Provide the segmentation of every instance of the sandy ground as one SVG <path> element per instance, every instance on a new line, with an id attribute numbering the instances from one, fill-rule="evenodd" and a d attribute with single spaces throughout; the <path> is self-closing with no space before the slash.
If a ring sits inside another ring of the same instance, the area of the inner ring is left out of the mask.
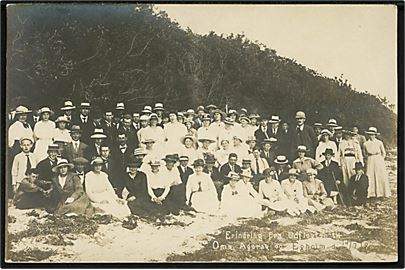
<path id="1" fill-rule="evenodd" d="M 182 259 L 184 254 L 196 254 L 211 242 L 214 236 L 223 233 L 220 229 L 226 226 L 243 224 L 246 220 L 237 220 L 220 216 L 211 216 L 197 213 L 196 217 L 182 216 L 178 219 L 186 226 L 172 225 L 161 225 L 151 224 L 144 221 L 138 221 L 138 227 L 131 231 L 122 227 L 120 222 L 113 222 L 107 225 L 100 225 L 95 235 L 81 235 L 72 236 L 69 241 L 73 244 L 60 246 L 45 244 L 44 237 L 26 237 L 16 242 L 13 242 L 12 251 L 17 252 L 29 247 L 47 251 L 53 251 L 52 255 L 41 261 L 48 262 L 164 262 L 170 257 L 180 255 L 173 261 L 182 261 L 188 259 Z M 352 257 L 362 261 L 396 261 L 397 255 L 379 254 L 374 252 L 364 253 L 355 248 L 348 246 L 353 244 L 343 240 L 325 237 L 319 238 L 313 237 L 311 238 L 298 240 L 295 244 L 302 246 L 318 244 L 323 244 L 327 248 L 333 246 L 347 246 L 350 250 Z M 345 226 L 356 223 L 369 229 L 371 225 L 360 218 L 347 220 L 343 216 L 329 224 L 316 225 L 308 224 L 305 229 L 315 232 L 322 233 L 333 231 L 344 233 L 351 233 Z M 27 215 L 29 210 L 24 211 L 9 207 L 9 216 L 15 217 L 15 222 L 9 224 L 8 232 L 14 234 L 25 230 L 29 221 L 36 218 L 40 222 L 47 220 Z M 391 187 L 396 194 L 396 152 L 390 152 L 387 162 Z M 305 260 L 305 251 L 301 254 L 288 254 L 295 248 L 287 244 L 280 249 L 289 255 L 282 254 L 273 258 L 279 260 Z M 281 217 L 273 220 L 281 226 L 295 226 L 302 218 Z M 23 257 L 21 261 L 27 261 Z M 45 215 L 44 211 L 39 214 Z"/>

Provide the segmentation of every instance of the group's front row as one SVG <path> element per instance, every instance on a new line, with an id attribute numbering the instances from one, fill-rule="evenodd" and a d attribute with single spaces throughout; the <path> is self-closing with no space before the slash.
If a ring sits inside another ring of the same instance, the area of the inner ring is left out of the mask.
<path id="1" fill-rule="evenodd" d="M 288 178 L 280 182 L 275 179 L 276 172 L 269 168 L 263 171 L 263 179 L 259 181 L 257 191 L 251 183 L 252 175 L 250 170 L 244 170 L 239 174 L 232 171 L 226 177 L 227 181 L 213 181 L 203 159 L 196 159 L 193 164 L 194 169 L 186 180 L 168 181 L 171 174 L 179 173 L 175 166 L 176 160 L 165 159 L 166 166 L 161 169 L 161 162 L 157 160 L 149 161 L 150 169 L 145 172 L 138 170 L 142 164 L 141 160 L 133 158 L 128 161 L 126 177 L 123 181 L 124 188 L 120 199 L 109 180 L 108 174 L 101 170 L 104 163 L 103 158 L 97 157 L 91 163 L 92 169 L 82 179 L 77 173 L 71 172 L 74 166 L 65 159 L 59 159 L 56 166 L 51 169 L 55 174 L 51 181 L 40 180 L 38 170 L 34 168 L 27 171 L 27 177 L 22 180 L 13 200 L 18 209 L 44 208 L 54 214 L 79 215 L 108 214 L 122 219 L 131 214 L 142 216 L 155 216 L 171 214 L 176 215 L 183 211 L 193 211 L 237 217 L 260 217 L 269 210 L 277 212 L 286 212 L 294 217 L 308 211 L 312 213 L 328 208 L 332 210 L 335 206 L 333 200 L 329 197 L 321 180 L 316 179 L 317 171 L 311 168 L 306 171 L 308 178 L 302 182 L 297 179 L 299 172 L 295 169 L 288 170 Z M 362 186 L 364 170 L 360 162 L 355 166 L 356 174 L 349 185 L 349 191 L 353 199 L 364 203 L 367 196 L 367 187 Z"/>

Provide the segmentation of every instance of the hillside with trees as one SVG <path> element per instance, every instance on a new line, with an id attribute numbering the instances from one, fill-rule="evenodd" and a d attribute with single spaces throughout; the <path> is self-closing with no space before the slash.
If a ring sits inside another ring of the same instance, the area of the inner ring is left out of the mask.
<path id="1" fill-rule="evenodd" d="M 185 109 L 199 105 L 212 103 L 224 108 L 226 104 L 236 108 L 244 107 L 253 112 L 268 115 L 276 113 L 288 121 L 292 121 L 296 110 L 305 110 L 309 124 L 317 121 L 325 122 L 332 117 L 344 126 L 358 125 L 362 130 L 375 125 L 380 131 L 386 144 L 395 145 L 397 136 L 397 115 L 390 110 L 386 100 L 367 93 L 356 92 L 344 78 L 328 78 L 288 58 L 278 56 L 275 50 L 248 40 L 244 35 L 221 36 L 213 32 L 206 35 L 198 35 L 189 30 L 183 30 L 163 12 L 155 12 L 152 5 L 137 5 L 121 4 L 117 5 L 59 4 L 35 5 L 23 4 L 9 7 L 7 11 L 7 99 L 11 108 L 22 103 L 34 109 L 47 105 L 58 109 L 66 98 L 72 99 L 76 104 L 85 99 L 91 100 L 96 113 L 113 106 L 117 101 L 124 101 L 130 110 L 138 111 L 145 105 L 163 102 L 167 109 Z"/>

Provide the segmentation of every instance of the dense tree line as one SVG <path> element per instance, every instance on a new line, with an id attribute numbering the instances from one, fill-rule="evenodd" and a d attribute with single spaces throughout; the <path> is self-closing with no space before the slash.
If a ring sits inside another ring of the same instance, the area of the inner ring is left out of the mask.
<path id="1" fill-rule="evenodd" d="M 65 98 L 70 98 L 76 103 L 89 98 L 96 110 L 101 111 L 119 101 L 125 101 L 128 109 L 139 110 L 146 104 L 163 102 L 168 109 L 183 109 L 211 103 L 224 107 L 226 103 L 231 107 L 245 107 L 250 111 L 268 115 L 276 113 L 286 120 L 291 120 L 296 110 L 305 110 L 310 123 L 317 121 L 325 122 L 332 117 L 344 126 L 355 124 L 364 129 L 371 125 L 379 128 L 387 144 L 396 144 L 396 114 L 389 109 L 386 99 L 355 91 L 343 78 L 327 78 L 291 59 L 278 56 L 274 50 L 250 41 L 243 35 L 220 36 L 213 32 L 203 36 L 194 34 L 190 30 L 184 31 L 163 12 L 155 12 L 152 5 L 94 5 L 78 4 L 30 5 L 11 6 L 7 12 L 7 80 L 8 100 L 11 107 L 23 103 L 34 108 L 46 105 L 59 108 Z"/>

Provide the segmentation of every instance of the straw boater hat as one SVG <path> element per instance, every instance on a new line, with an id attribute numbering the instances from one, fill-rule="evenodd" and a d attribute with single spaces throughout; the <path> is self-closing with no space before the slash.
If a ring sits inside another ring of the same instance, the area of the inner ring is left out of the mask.
<path id="1" fill-rule="evenodd" d="M 195 115 L 195 111 L 192 109 L 188 109 L 185 113 L 185 115 Z"/>
<path id="2" fill-rule="evenodd" d="M 96 128 L 95 130 L 94 128 L 94 133 L 89 137 L 92 139 L 106 139 L 107 137 L 106 133 L 105 135 L 103 129 Z"/>
<path id="3" fill-rule="evenodd" d="M 306 116 L 304 112 L 302 111 L 297 111 L 296 114 L 295 118 L 298 119 L 306 119 Z"/>
<path id="4" fill-rule="evenodd" d="M 253 176 L 250 169 L 246 169 L 248 170 L 243 170 L 241 174 L 239 175 L 242 177 L 254 178 L 253 177 Z"/>
<path id="5" fill-rule="evenodd" d="M 141 118 L 138 120 L 143 121 L 149 121 L 149 116 L 147 115 L 143 115 L 139 117 Z"/>
<path id="6" fill-rule="evenodd" d="M 333 151 L 334 150 L 330 148 L 326 148 L 324 152 L 321 154 L 325 156 L 328 154 L 332 155 L 333 157 L 335 155 Z"/>
<path id="7" fill-rule="evenodd" d="M 144 139 L 141 143 L 145 144 L 150 143 L 155 143 L 156 141 L 155 140 L 151 138 L 146 138 L 148 139 Z"/>
<path id="8" fill-rule="evenodd" d="M 89 162 L 86 158 L 82 157 L 78 157 L 72 160 L 73 162 L 73 164 L 80 165 L 85 165 L 89 163 Z"/>
<path id="9" fill-rule="evenodd" d="M 337 127 L 338 125 L 336 120 L 334 119 L 329 119 L 327 124 L 326 125 L 326 126 L 331 127 Z"/>
<path id="10" fill-rule="evenodd" d="M 242 160 L 242 164 L 251 164 L 251 160 L 247 158 L 243 158 Z"/>
<path id="11" fill-rule="evenodd" d="M 244 120 L 246 120 L 249 124 L 251 122 L 249 118 L 245 115 L 241 116 L 239 119 L 239 121 Z"/>
<path id="12" fill-rule="evenodd" d="M 289 175 L 293 175 L 298 176 L 299 174 L 297 170 L 292 168 L 293 169 L 289 169 L 288 173 Z"/>
<path id="13" fill-rule="evenodd" d="M 158 119 L 158 117 L 156 113 L 151 113 L 149 116 L 149 120 L 153 119 L 151 118 Z"/>
<path id="14" fill-rule="evenodd" d="M 272 115 L 270 119 L 269 118 L 269 123 L 271 124 L 276 123 L 280 123 L 281 121 L 279 116 L 277 115 Z"/>
<path id="15" fill-rule="evenodd" d="M 67 118 L 66 116 L 59 116 L 55 121 L 55 123 L 63 122 L 67 123 L 71 123 L 70 122 Z"/>
<path id="16" fill-rule="evenodd" d="M 205 112 L 205 110 L 204 106 L 198 106 L 196 110 L 197 114 L 200 110 L 201 111 Z"/>
<path id="17" fill-rule="evenodd" d="M 32 142 L 30 143 L 34 143 L 34 141 L 32 137 L 24 136 L 20 138 L 19 141 L 20 145 L 24 140 L 28 140 Z"/>
<path id="18" fill-rule="evenodd" d="M 306 174 L 309 175 L 317 175 L 317 170 L 311 168 L 307 170 L 306 169 Z"/>
<path id="19" fill-rule="evenodd" d="M 186 139 L 191 139 L 193 142 L 194 143 L 196 142 L 196 138 L 194 136 L 190 135 L 186 135 L 182 137 L 180 141 L 181 141 L 182 144 L 184 144 Z"/>
<path id="20" fill-rule="evenodd" d="M 40 114 L 47 113 L 51 114 L 51 116 L 54 112 L 48 107 L 42 107 L 39 111 Z"/>
<path id="21" fill-rule="evenodd" d="M 142 113 L 148 113 L 148 114 L 152 113 L 152 107 L 147 105 L 146 105 L 142 111 Z"/>
<path id="22" fill-rule="evenodd" d="M 251 119 L 256 118 L 256 119 L 261 117 L 257 114 L 253 114 L 255 113 L 249 115 L 250 120 Z"/>
<path id="23" fill-rule="evenodd" d="M 153 111 L 164 111 L 165 110 L 163 104 L 161 103 L 155 103 L 155 105 L 153 109 Z"/>
<path id="24" fill-rule="evenodd" d="M 65 166 L 69 167 L 69 169 L 73 169 L 74 167 L 75 166 L 71 163 L 69 163 L 66 159 L 60 158 L 62 159 L 58 159 L 57 164 L 57 165 L 52 168 L 52 172 L 53 172 L 57 173 L 60 167 Z"/>
<path id="25" fill-rule="evenodd" d="M 211 143 L 213 143 L 217 141 L 212 138 L 207 137 L 203 137 L 197 140 L 200 142 L 209 141 Z"/>
<path id="26" fill-rule="evenodd" d="M 193 167 L 203 166 L 202 167 L 206 164 L 204 164 L 204 160 L 202 159 L 196 159 L 193 163 Z"/>
<path id="27" fill-rule="evenodd" d="M 334 128 L 335 133 L 338 132 L 342 132 L 343 129 L 342 126 L 338 126 Z"/>
<path id="28" fill-rule="evenodd" d="M 213 109 L 217 109 L 217 106 L 212 104 L 208 105 L 207 108 L 208 110 Z"/>
<path id="29" fill-rule="evenodd" d="M 252 141 L 257 142 L 256 137 L 254 136 L 248 136 L 246 142 L 245 140 L 246 144 L 248 144 Z"/>
<path id="30" fill-rule="evenodd" d="M 378 133 L 378 131 L 376 127 L 369 127 L 367 131 L 365 131 L 366 134 L 371 135 L 380 135 L 380 133 Z"/>
<path id="31" fill-rule="evenodd" d="M 240 179 L 240 178 L 239 174 L 234 172 L 230 171 L 226 177 L 227 178 L 230 180 L 236 180 L 236 181 Z"/>
<path id="32" fill-rule="evenodd" d="M 268 143 L 273 144 L 277 142 L 277 139 L 273 137 L 268 138 L 270 139 L 264 139 L 262 142 L 262 144 L 267 144 Z"/>
<path id="33" fill-rule="evenodd" d="M 62 111 L 73 110 L 77 107 L 73 105 L 72 101 L 68 100 L 67 99 L 64 103 L 63 108 L 62 106 L 60 110 Z"/>
<path id="34" fill-rule="evenodd" d="M 297 148 L 297 152 L 308 152 L 309 151 L 305 145 L 299 145 Z"/>
<path id="35" fill-rule="evenodd" d="M 154 161 L 150 161 L 149 164 L 151 166 L 160 166 L 161 164 L 162 163 L 158 160 L 152 160 Z"/>
<path id="36" fill-rule="evenodd" d="M 179 161 L 189 161 L 189 157 L 184 155 L 183 155 L 179 157 Z"/>
<path id="37" fill-rule="evenodd" d="M 288 161 L 287 157 L 283 155 L 279 155 L 274 161 L 275 164 L 284 165 L 282 164 L 287 164 L 288 162 Z"/>
<path id="38" fill-rule="evenodd" d="M 234 125 L 234 120 L 230 118 L 226 118 L 224 121 L 224 123 L 230 125 Z"/>
<path id="39" fill-rule="evenodd" d="M 145 148 L 136 148 L 134 151 L 134 156 L 148 155 L 147 154 L 147 152 L 143 149 Z"/>
<path id="40" fill-rule="evenodd" d="M 49 144 L 47 150 L 47 152 L 52 151 L 59 151 L 59 145 L 58 145 L 54 143 L 53 144 Z"/>
<path id="41" fill-rule="evenodd" d="M 331 138 L 332 134 L 328 129 L 324 129 L 322 130 L 321 131 L 321 135 L 326 135 L 326 134 L 330 136 Z"/>
<path id="42" fill-rule="evenodd" d="M 71 134 L 76 132 L 77 133 L 81 133 L 82 131 L 79 125 L 72 125 L 71 130 Z"/>
<path id="43" fill-rule="evenodd" d="M 91 165 L 100 165 L 105 163 L 103 159 L 101 157 L 97 157 L 91 161 Z"/>
<path id="44" fill-rule="evenodd" d="M 125 110 L 125 106 L 123 102 L 118 102 L 116 105 L 116 110 Z"/>
<path id="45" fill-rule="evenodd" d="M 90 109 L 91 107 L 90 103 L 88 102 L 82 102 L 79 107 L 81 108 L 85 108 Z"/>
<path id="46" fill-rule="evenodd" d="M 33 112 L 26 107 L 21 105 L 19 106 L 15 109 L 15 115 L 24 114 L 30 113 Z"/>
<path id="47" fill-rule="evenodd" d="M 322 128 L 323 127 L 322 123 L 316 122 L 314 123 L 314 127 L 317 127 Z"/>

